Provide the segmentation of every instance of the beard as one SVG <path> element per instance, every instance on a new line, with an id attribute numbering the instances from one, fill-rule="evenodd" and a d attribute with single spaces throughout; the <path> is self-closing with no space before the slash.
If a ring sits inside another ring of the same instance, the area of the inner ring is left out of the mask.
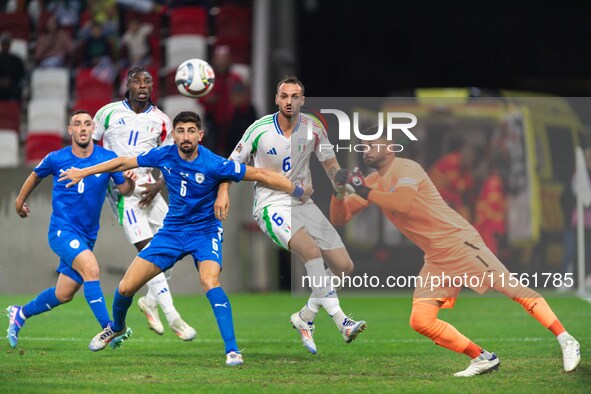
<path id="1" fill-rule="evenodd" d="M 195 145 L 185 146 L 181 145 L 180 147 L 179 145 L 179 150 L 184 153 L 189 154 L 193 153 L 195 151 L 196 147 Z"/>
<path id="2" fill-rule="evenodd" d="M 76 144 L 81 148 L 85 149 L 90 145 L 91 139 L 90 139 L 87 141 L 82 143 L 78 141 L 75 141 Z"/>
<path id="3" fill-rule="evenodd" d="M 383 160 L 384 159 L 372 158 L 368 160 L 364 160 L 365 164 L 369 167 L 375 169 L 379 169 Z"/>

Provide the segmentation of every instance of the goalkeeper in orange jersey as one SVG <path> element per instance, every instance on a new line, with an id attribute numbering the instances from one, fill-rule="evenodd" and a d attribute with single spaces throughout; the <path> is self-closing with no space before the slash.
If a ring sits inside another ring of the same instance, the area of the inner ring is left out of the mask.
<path id="1" fill-rule="evenodd" d="M 499 367 L 500 361 L 496 355 L 485 350 L 462 334 L 452 325 L 437 318 L 440 308 L 452 308 L 461 288 L 448 282 L 438 286 L 434 285 L 433 277 L 445 275 L 451 277 L 479 276 L 488 278 L 477 286 L 468 283 L 464 284 L 482 295 L 491 287 L 521 304 L 527 312 L 555 335 L 562 349 L 564 370 L 568 372 L 573 371 L 580 362 L 580 344 L 565 329 L 543 297 L 533 290 L 518 283 L 507 285 L 510 272 L 487 247 L 474 227 L 446 204 L 422 167 L 412 160 L 397 157 L 385 148 L 391 141 L 383 140 L 365 141 L 370 147 L 363 155 L 364 162 L 376 171 L 365 177 L 358 171 L 339 170 L 335 178 L 335 194 L 331 199 L 330 218 L 334 225 L 344 225 L 356 214 L 373 204 L 377 205 L 388 219 L 425 253 L 423 266 L 418 276 L 425 281 L 418 281 L 414 293 L 410 324 L 415 331 L 433 340 L 436 344 L 456 352 L 465 354 L 472 360 L 468 368 L 454 375 L 460 377 L 469 377 L 492 371 Z M 356 192 L 346 197 L 346 189 Z M 374 129 L 366 131 L 366 135 L 376 133 Z"/>

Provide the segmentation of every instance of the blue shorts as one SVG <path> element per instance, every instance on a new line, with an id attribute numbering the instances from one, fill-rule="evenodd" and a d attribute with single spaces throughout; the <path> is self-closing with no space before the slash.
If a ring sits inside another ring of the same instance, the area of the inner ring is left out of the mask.
<path id="1" fill-rule="evenodd" d="M 215 261 L 222 267 L 222 253 L 223 231 L 221 227 L 215 228 L 210 232 L 184 232 L 177 229 L 169 229 L 165 226 L 159 230 L 151 241 L 143 250 L 139 252 L 138 256 L 156 265 L 163 271 L 167 270 L 184 257 L 190 254 L 193 258 L 196 266 L 198 269 L 198 262 L 209 260 Z"/>
<path id="2" fill-rule="evenodd" d="M 91 240 L 75 232 L 64 230 L 60 230 L 56 231 L 50 231 L 48 235 L 49 245 L 54 252 L 60 257 L 60 263 L 56 271 L 69 277 L 79 284 L 83 284 L 84 281 L 82 277 L 77 271 L 72 268 L 72 264 L 75 258 L 82 252 L 86 250 L 92 251 L 96 240 Z"/>

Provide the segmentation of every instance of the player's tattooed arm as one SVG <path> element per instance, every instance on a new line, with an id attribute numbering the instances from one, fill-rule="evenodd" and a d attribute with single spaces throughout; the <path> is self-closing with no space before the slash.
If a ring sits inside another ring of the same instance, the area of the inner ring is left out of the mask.
<path id="1" fill-rule="evenodd" d="M 332 157 L 332 158 L 326 160 L 322 162 L 323 167 L 329 179 L 333 182 L 336 174 L 341 168 L 336 157 Z"/>

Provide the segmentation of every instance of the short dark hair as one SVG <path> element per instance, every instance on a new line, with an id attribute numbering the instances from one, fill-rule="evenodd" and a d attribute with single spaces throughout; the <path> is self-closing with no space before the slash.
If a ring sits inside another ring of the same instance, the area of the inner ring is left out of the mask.
<path id="1" fill-rule="evenodd" d="M 196 113 L 192 111 L 182 111 L 176 115 L 173 121 L 173 129 L 179 123 L 195 123 L 198 129 L 201 130 L 201 120 L 200 116 Z"/>
<path id="2" fill-rule="evenodd" d="M 78 110 L 74 111 L 70 114 L 68 122 L 68 126 L 71 122 L 73 117 L 80 114 L 87 114 L 92 117 L 88 111 L 84 110 Z"/>
<path id="3" fill-rule="evenodd" d="M 286 75 L 278 82 L 277 87 L 277 92 L 278 92 L 281 85 L 286 83 L 291 84 L 296 84 L 300 86 L 302 91 L 303 96 L 305 92 L 305 88 L 303 84 L 298 78 L 297 76 L 293 75 Z"/>

